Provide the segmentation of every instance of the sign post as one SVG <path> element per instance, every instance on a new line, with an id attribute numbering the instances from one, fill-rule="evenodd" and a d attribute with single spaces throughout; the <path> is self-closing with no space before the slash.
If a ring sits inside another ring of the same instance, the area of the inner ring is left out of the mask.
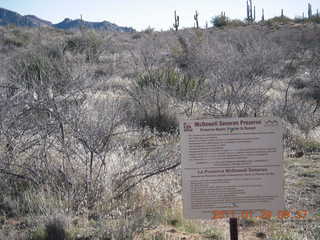
<path id="1" fill-rule="evenodd" d="M 231 218 L 229 219 L 230 231 L 230 240 L 238 240 L 238 219 L 236 218 Z"/>
<path id="2" fill-rule="evenodd" d="M 265 211 L 275 213 L 284 209 L 283 184 L 283 169 L 282 162 L 283 158 L 282 131 L 281 121 L 277 118 L 223 118 L 219 119 L 195 120 L 180 120 L 182 160 L 183 211 L 186 218 L 216 219 L 230 216 L 230 234 L 232 240 L 238 239 L 237 217 L 244 216 L 249 217 L 261 214 Z"/>

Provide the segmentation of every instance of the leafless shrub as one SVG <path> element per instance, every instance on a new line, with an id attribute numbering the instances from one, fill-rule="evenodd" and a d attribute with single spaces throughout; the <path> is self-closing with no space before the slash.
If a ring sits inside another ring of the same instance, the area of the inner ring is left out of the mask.
<path id="1" fill-rule="evenodd" d="M 263 114 L 264 107 L 268 102 L 268 92 L 272 86 L 272 82 L 270 78 L 277 71 L 277 67 L 276 63 L 280 61 L 279 48 L 265 39 L 259 36 L 257 32 L 243 32 L 238 31 L 234 32 L 229 32 L 225 43 L 218 46 L 216 58 L 217 58 L 217 65 L 213 66 L 212 76 L 209 81 L 210 89 L 207 100 L 209 113 L 213 115 L 224 116 L 257 116 Z"/>
<path id="2" fill-rule="evenodd" d="M 84 168 L 84 171 L 82 171 L 85 175 L 83 180 L 88 206 L 92 205 L 103 193 L 99 187 L 101 178 L 104 173 L 108 163 L 108 153 L 113 149 L 113 137 L 122 133 L 118 130 L 123 121 L 123 115 L 120 114 L 121 111 L 119 101 L 111 96 L 107 96 L 103 99 L 94 99 L 92 105 L 88 103 L 76 111 L 72 124 L 72 135 L 76 141 L 75 146 L 80 162 Z"/>
<path id="3" fill-rule="evenodd" d="M 32 185 L 38 185 L 55 183 L 68 182 L 67 178 L 58 176 L 65 176 L 65 161 L 68 161 L 68 152 L 66 148 L 69 139 L 67 135 L 67 129 L 68 121 L 71 116 L 70 109 L 78 106 L 83 100 L 85 95 L 82 91 L 82 72 L 74 74 L 73 65 L 69 64 L 58 47 L 54 48 L 41 47 L 33 51 L 29 51 L 18 56 L 12 59 L 8 73 L 8 79 L 4 81 L 5 97 L 4 95 L 5 104 L 1 109 L 2 113 L 1 126 L 1 142 L 7 147 L 0 152 L 4 157 L 0 163 L 0 171 L 3 176 L 9 176 L 10 181 L 6 181 L 11 185 L 13 193 L 17 191 L 25 191 Z M 57 149 L 62 161 L 51 161 Z"/>

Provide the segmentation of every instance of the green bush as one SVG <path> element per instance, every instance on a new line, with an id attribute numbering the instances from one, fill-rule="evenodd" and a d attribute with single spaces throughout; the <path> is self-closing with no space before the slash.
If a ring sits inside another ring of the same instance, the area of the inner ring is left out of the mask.
<path id="1" fill-rule="evenodd" d="M 226 16 L 222 15 L 217 15 L 219 16 L 214 16 L 216 17 L 212 18 L 211 22 L 213 25 L 214 26 L 219 28 L 228 25 L 229 20 Z"/>

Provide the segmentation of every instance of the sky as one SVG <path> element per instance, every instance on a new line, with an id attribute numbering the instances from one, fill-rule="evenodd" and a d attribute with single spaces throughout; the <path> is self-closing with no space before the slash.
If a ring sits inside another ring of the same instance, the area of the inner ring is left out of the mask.
<path id="1" fill-rule="evenodd" d="M 108 21 L 118 25 L 132 27 L 139 31 L 151 27 L 157 30 L 167 30 L 172 28 L 174 20 L 174 9 L 180 17 L 180 28 L 189 27 L 194 26 L 193 16 L 196 10 L 199 12 L 199 22 L 200 26 L 204 27 L 207 21 L 210 26 L 210 19 L 224 11 L 229 18 L 243 20 L 246 16 L 246 0 L 146 0 L 0 0 L 0 7 L 8 9 L 19 13 L 23 15 L 31 14 L 43 19 L 56 23 L 63 21 L 65 18 L 78 19 L 82 15 L 84 20 L 89 21 Z M 253 0 L 257 13 L 257 19 L 261 19 L 261 9 L 264 8 L 265 18 L 268 18 L 280 15 L 282 9 L 284 9 L 284 14 L 292 18 L 302 15 L 302 11 L 307 17 L 307 6 L 310 2 L 315 13 L 318 8 L 320 12 L 320 0 Z"/>

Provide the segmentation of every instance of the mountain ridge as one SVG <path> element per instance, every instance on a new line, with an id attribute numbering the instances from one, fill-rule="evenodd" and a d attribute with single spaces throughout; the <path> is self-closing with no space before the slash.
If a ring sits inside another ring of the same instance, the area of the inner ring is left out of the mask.
<path id="1" fill-rule="evenodd" d="M 91 22 L 78 19 L 73 20 L 69 18 L 66 18 L 61 22 L 54 24 L 51 22 L 40 18 L 34 15 L 22 15 L 16 12 L 0 7 L 0 26 L 4 26 L 12 24 L 21 27 L 51 27 L 66 30 L 78 29 L 82 27 L 100 30 L 118 32 L 135 32 L 136 30 L 130 27 L 119 26 L 113 23 L 107 21 L 95 22 Z"/>

